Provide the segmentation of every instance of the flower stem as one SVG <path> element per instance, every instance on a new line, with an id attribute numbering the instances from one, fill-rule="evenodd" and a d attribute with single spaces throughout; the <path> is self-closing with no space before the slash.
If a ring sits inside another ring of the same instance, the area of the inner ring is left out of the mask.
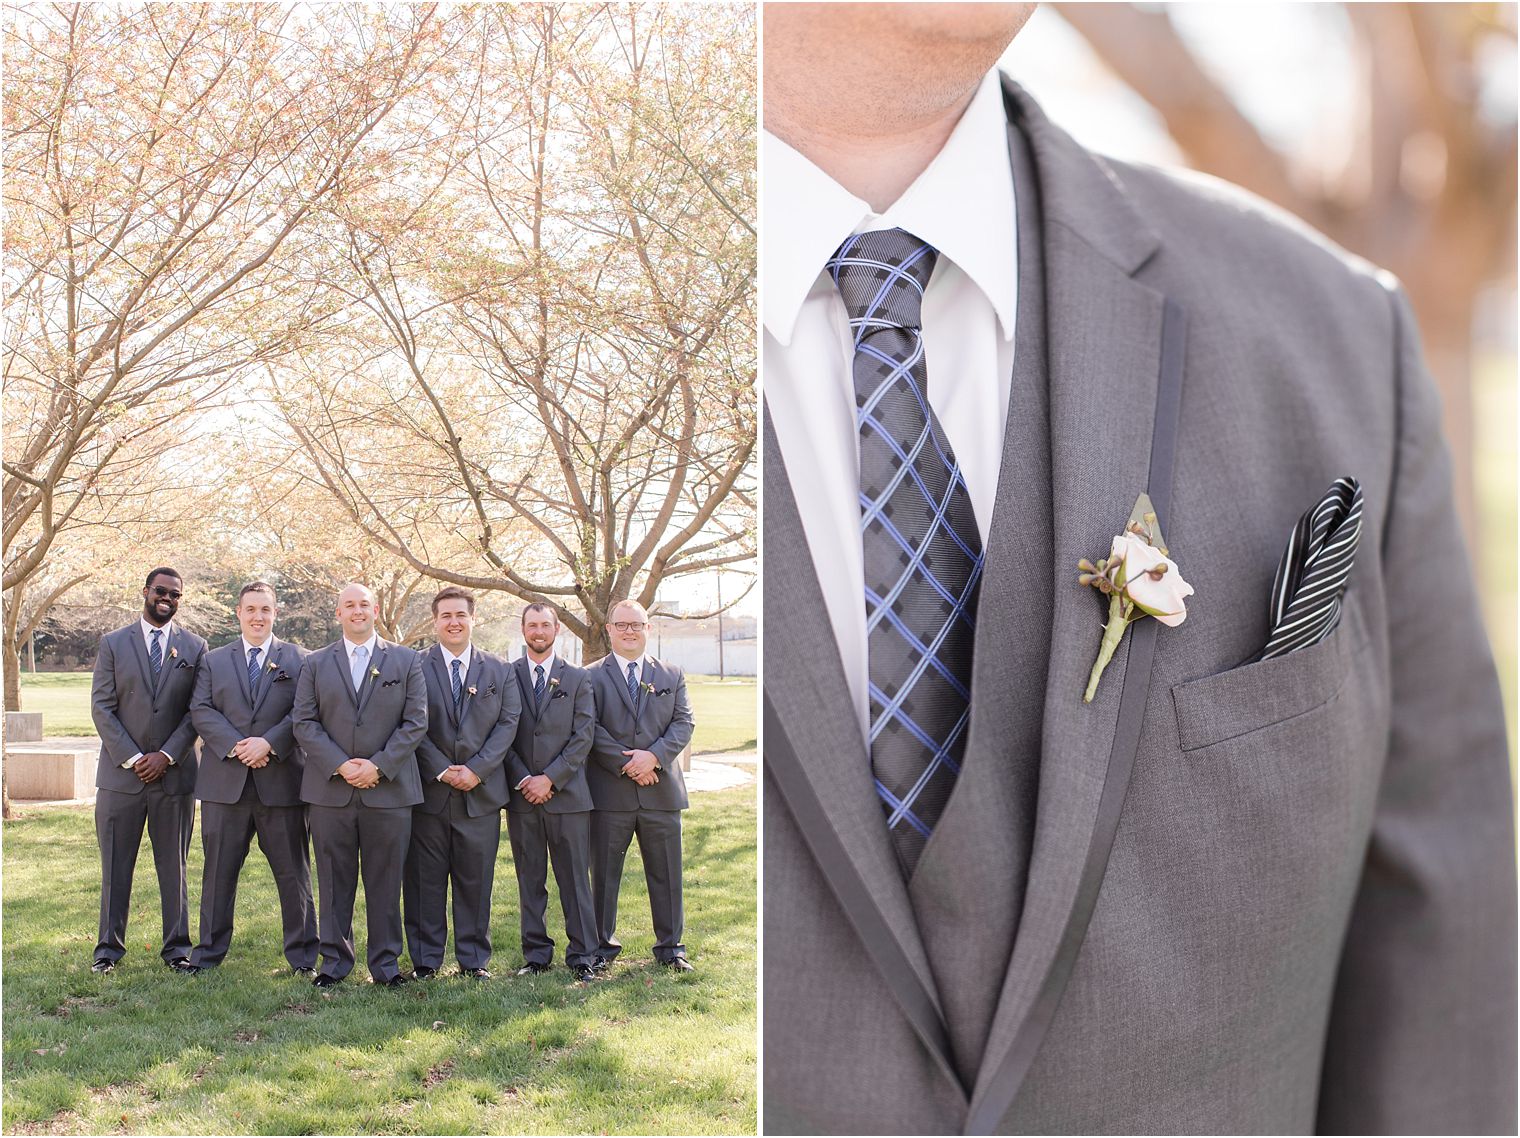
<path id="1" fill-rule="evenodd" d="M 1087 688 L 1083 698 L 1088 704 L 1093 700 L 1101 675 L 1112 658 L 1115 651 L 1129 622 L 1122 595 L 1116 592 L 1110 596 L 1109 616 L 1096 660 L 1091 671 Z"/>

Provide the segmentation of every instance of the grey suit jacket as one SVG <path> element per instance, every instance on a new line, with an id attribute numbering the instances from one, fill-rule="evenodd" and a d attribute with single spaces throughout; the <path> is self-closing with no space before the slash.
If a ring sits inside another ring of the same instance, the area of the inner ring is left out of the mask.
<path id="1" fill-rule="evenodd" d="M 686 809 L 689 804 L 683 774 L 675 760 L 690 741 L 694 729 L 682 669 L 647 656 L 640 683 L 654 689 L 641 691 L 636 710 L 627 691 L 626 677 L 615 654 L 611 653 L 589 669 L 598 712 L 588 777 L 597 810 Z M 657 785 L 643 788 L 620 772 L 629 759 L 621 752 L 640 748 L 656 754 L 662 768 Z"/>
<path id="2" fill-rule="evenodd" d="M 246 657 L 241 638 L 205 654 L 197 675 L 191 706 L 192 723 L 205 744 L 195 789 L 198 800 L 229 804 L 238 802 L 251 772 L 260 802 L 272 806 L 298 806 L 304 765 L 301 752 L 295 744 L 292 711 L 302 663 L 309 654 L 303 647 L 271 637 L 262 656 L 265 661 L 256 691 L 250 693 Z M 272 748 L 267 765 L 252 771 L 237 759 L 227 757 L 236 743 L 247 736 L 267 738 Z"/>
<path id="3" fill-rule="evenodd" d="M 517 657 L 512 666 L 523 709 L 508 762 L 510 784 L 514 788 L 531 775 L 548 775 L 556 790 L 553 796 L 539 808 L 514 790 L 507 805 L 511 812 L 526 813 L 538 808 L 550 813 L 579 813 L 594 809 L 585 769 L 597 718 L 589 672 L 556 657 L 548 676 L 542 706 L 535 708 L 531 667 L 526 657 Z"/>
<path id="4" fill-rule="evenodd" d="M 1103 160 L 1082 149 L 1008 83 L 1009 111 L 1031 146 L 1035 174 L 1018 185 L 1020 297 L 1009 436 L 1048 440 L 1048 454 L 1005 449 L 981 590 L 967 751 L 956 789 L 909 884 L 897 871 L 782 455 L 768 436 L 765 448 L 765 1124 L 768 1132 L 1055 1133 L 1515 1132 L 1515 888 L 1510 786 L 1500 697 L 1451 503 L 1450 468 L 1410 309 L 1394 282 L 1244 193 L 1211 180 Z M 1266 640 L 1271 577 L 1293 523 L 1340 474 L 1359 477 L 1366 497 L 1361 541 L 1339 627 L 1325 642 L 1281 658 L 1249 664 Z M 1076 561 L 1103 555 L 1143 488 L 1156 500 L 1171 552 L 1196 590 L 1182 626 L 1133 625 L 1089 706 L 1080 700 L 1103 624 L 1102 598 L 1077 584 Z M 1026 722 L 1039 723 L 1037 803 L 1024 890 L 1009 877 L 1011 739 Z M 1012 631 L 1042 595 L 1049 648 L 1032 660 Z"/>
<path id="5" fill-rule="evenodd" d="M 380 640 L 359 692 L 354 691 L 342 639 L 310 654 L 299 676 L 293 714 L 295 739 L 305 754 L 301 800 L 314 805 L 344 807 L 356 791 L 336 772 L 349 758 L 367 758 L 379 768 L 382 778 L 375 787 L 358 791 L 362 804 L 373 807 L 412 807 L 423 800 L 415 752 L 428 726 L 426 686 L 419 652 Z"/>
<path id="6" fill-rule="evenodd" d="M 158 678 L 154 679 L 137 619 L 132 624 L 103 636 L 94 669 L 91 696 L 92 719 L 101 741 L 96 787 L 133 794 L 140 793 L 145 785 L 134 772 L 120 767 L 135 754 L 165 750 L 176 761 L 161 777 L 164 792 L 177 795 L 191 794 L 196 784 L 195 730 L 188 712 L 198 665 L 207 642 L 174 622 L 164 650 L 165 657 Z"/>
<path id="7" fill-rule="evenodd" d="M 459 793 L 436 778 L 451 765 L 461 764 L 471 769 L 482 782 L 466 794 L 466 811 L 473 818 L 502 809 L 510 791 L 504 762 L 517 728 L 520 706 L 517 683 L 505 659 L 472 647 L 470 665 L 462 683 L 461 714 L 456 716 L 452 696 L 452 686 L 440 647 L 433 645 L 423 655 L 428 704 L 428 728 L 417 748 L 417 761 L 422 780 L 424 800 L 419 809 L 434 815 L 445 808 L 450 794 Z"/>

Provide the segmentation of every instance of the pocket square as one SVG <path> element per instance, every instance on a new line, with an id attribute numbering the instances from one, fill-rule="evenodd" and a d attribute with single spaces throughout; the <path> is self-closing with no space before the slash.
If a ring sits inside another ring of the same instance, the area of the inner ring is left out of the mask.
<path id="1" fill-rule="evenodd" d="M 1259 659 L 1264 660 L 1306 648 L 1327 638 L 1339 623 L 1342 601 L 1360 536 L 1363 497 L 1359 480 L 1347 475 L 1336 480 L 1319 502 L 1299 519 L 1292 532 L 1277 569 L 1271 593 L 1269 622 L 1271 630 Z"/>
<path id="2" fill-rule="evenodd" d="M 393 686 L 402 682 L 403 681 L 399 678 L 387 680 L 381 683 L 382 688 Z"/>

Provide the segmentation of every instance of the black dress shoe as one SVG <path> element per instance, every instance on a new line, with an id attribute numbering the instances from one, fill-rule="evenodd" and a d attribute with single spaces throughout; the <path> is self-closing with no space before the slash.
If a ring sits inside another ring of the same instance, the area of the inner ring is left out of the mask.
<path id="1" fill-rule="evenodd" d="M 340 978 L 325 974 L 318 973 L 312 981 L 313 986 L 319 989 L 327 989 L 335 987 L 342 982 Z"/>
<path id="2" fill-rule="evenodd" d="M 97 974 L 107 974 L 113 972 L 116 966 L 114 962 L 108 959 L 98 959 L 92 962 L 91 971 Z"/>
<path id="3" fill-rule="evenodd" d="M 313 977 L 317 974 L 315 968 L 310 966 L 292 967 L 292 974 L 305 977 Z"/>
<path id="4" fill-rule="evenodd" d="M 551 965 L 543 963 L 529 962 L 517 970 L 516 976 L 535 975 L 543 974 L 550 971 Z"/>
<path id="5" fill-rule="evenodd" d="M 612 962 L 610 958 L 599 956 L 594 957 L 590 966 L 593 971 L 599 973 L 605 972 L 609 970 Z"/>
<path id="6" fill-rule="evenodd" d="M 403 973 L 399 973 L 385 981 L 380 982 L 382 986 L 390 988 L 398 988 L 411 982 L 412 977 Z"/>
<path id="7" fill-rule="evenodd" d="M 461 968 L 461 976 L 471 978 L 478 980 L 488 980 L 492 979 L 492 973 L 486 968 Z"/>
<path id="8" fill-rule="evenodd" d="M 591 981 L 595 978 L 596 974 L 592 967 L 585 966 L 571 967 L 571 971 L 576 981 L 581 982 L 587 982 Z"/>
<path id="9" fill-rule="evenodd" d="M 193 964 L 186 958 L 180 958 L 166 962 L 168 967 L 175 972 L 186 975 L 194 975 L 201 971 L 199 967 Z"/>
<path id="10" fill-rule="evenodd" d="M 694 968 L 685 957 L 675 957 L 659 962 L 665 967 L 680 972 L 689 972 L 694 971 Z"/>
<path id="11" fill-rule="evenodd" d="M 430 979 L 436 976 L 438 971 L 436 968 L 424 965 L 414 967 L 412 974 L 412 978 L 418 980 L 423 980 Z"/>

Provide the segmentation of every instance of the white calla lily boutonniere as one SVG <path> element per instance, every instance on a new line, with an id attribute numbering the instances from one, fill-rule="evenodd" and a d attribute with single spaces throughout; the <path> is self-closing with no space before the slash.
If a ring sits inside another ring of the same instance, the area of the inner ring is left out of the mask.
<path id="1" fill-rule="evenodd" d="M 1194 588 L 1183 579 L 1162 538 L 1155 510 L 1148 496 L 1141 493 L 1124 532 L 1115 536 L 1108 556 L 1095 564 L 1084 558 L 1078 563 L 1080 584 L 1093 587 L 1109 598 L 1109 616 L 1083 699 L 1091 703 L 1103 673 L 1130 623 L 1150 615 L 1169 627 L 1180 625 L 1186 618 L 1184 599 L 1194 593 Z"/>

